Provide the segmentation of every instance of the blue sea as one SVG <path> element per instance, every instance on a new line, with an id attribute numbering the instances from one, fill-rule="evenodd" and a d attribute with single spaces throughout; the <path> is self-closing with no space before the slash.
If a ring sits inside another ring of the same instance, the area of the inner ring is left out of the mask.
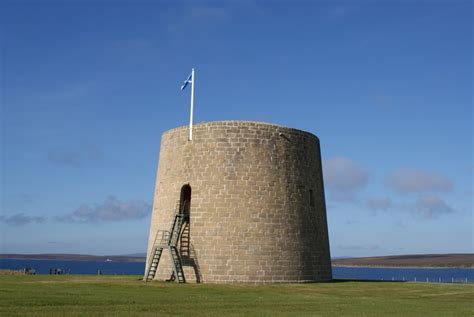
<path id="1" fill-rule="evenodd" d="M 342 279 L 373 280 L 396 281 L 409 281 L 424 282 L 447 283 L 474 283 L 474 269 L 470 268 L 385 268 L 363 267 L 333 267 L 333 277 Z"/>
<path id="2" fill-rule="evenodd" d="M 470 268 L 384 268 L 362 267 L 333 267 L 333 277 L 337 279 L 373 280 L 396 281 L 409 281 L 441 283 L 474 283 L 474 269 Z M 49 274 L 50 268 L 59 268 L 66 274 L 96 274 L 100 271 L 101 274 L 112 275 L 143 275 L 145 262 L 123 262 L 83 261 L 43 260 L 26 260 L 0 259 L 0 269 L 9 269 L 18 270 L 29 267 L 35 269 L 37 274 Z"/>
<path id="3" fill-rule="evenodd" d="M 97 274 L 100 270 L 101 274 L 120 275 L 144 275 L 145 262 L 122 262 L 114 261 L 110 262 L 102 261 L 78 261 L 56 260 L 28 260 L 0 259 L 0 269 L 8 269 L 17 270 L 25 268 L 32 268 L 36 270 L 36 274 L 49 274 L 50 268 L 59 268 L 66 274 Z"/>

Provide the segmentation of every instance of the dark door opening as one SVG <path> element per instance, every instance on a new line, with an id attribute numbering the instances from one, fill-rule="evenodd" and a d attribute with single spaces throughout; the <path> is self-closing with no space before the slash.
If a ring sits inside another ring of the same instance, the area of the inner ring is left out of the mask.
<path id="1" fill-rule="evenodd" d="M 184 214 L 185 216 L 186 221 L 189 221 L 190 213 L 191 193 L 191 187 L 188 183 L 181 188 L 180 201 L 180 213 Z"/>
<path id="2" fill-rule="evenodd" d="M 183 266 L 192 267 L 194 271 L 195 278 L 197 283 L 201 283 L 201 275 L 197 257 L 193 246 L 191 242 L 191 228 L 190 217 L 191 195 L 191 187 L 188 183 L 181 188 L 179 209 L 181 213 L 185 215 L 184 219 L 183 230 L 181 235 L 180 244 L 180 253 Z"/>

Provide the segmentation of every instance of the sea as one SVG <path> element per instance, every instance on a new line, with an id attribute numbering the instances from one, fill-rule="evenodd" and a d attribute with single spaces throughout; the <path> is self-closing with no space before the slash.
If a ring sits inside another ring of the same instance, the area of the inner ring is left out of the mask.
<path id="1" fill-rule="evenodd" d="M 333 278 L 338 279 L 370 280 L 387 281 L 405 281 L 439 283 L 474 283 L 474 268 L 407 268 L 353 267 L 339 267 L 333 267 Z M 0 259 L 0 269 L 20 270 L 26 268 L 31 268 L 35 270 L 36 274 L 50 274 L 51 269 L 61 269 L 61 274 L 92 274 L 115 275 L 144 275 L 145 262 L 94 261 L 78 261 L 56 260 L 32 260 Z"/>

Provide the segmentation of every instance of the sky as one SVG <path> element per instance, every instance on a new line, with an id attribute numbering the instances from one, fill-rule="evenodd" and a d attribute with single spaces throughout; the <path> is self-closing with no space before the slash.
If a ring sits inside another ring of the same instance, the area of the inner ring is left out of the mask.
<path id="1" fill-rule="evenodd" d="M 266 1 L 250 0 L 228 1 L 73 1 L 4 1 L 0 3 L 0 253 L 76 253 L 106 255 L 145 252 L 147 242 L 161 134 L 168 129 L 187 124 L 189 116 L 189 90 L 178 89 L 194 66 L 196 70 L 195 122 L 222 120 L 247 120 L 268 122 L 305 130 L 317 135 L 321 141 L 331 253 L 332 257 L 404 254 L 473 252 L 473 50 L 473 1 L 412 0 L 374 1 Z"/>

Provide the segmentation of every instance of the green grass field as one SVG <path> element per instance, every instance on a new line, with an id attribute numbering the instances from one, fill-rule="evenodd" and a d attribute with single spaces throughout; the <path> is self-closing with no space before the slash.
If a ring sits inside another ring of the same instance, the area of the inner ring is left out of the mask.
<path id="1" fill-rule="evenodd" d="M 138 276 L 90 276 L 85 275 L 55 276 L 42 275 L 34 276 L 14 276 L 2 275 L 0 279 L 0 316 L 474 316 L 474 285 L 464 285 L 390 282 L 371 282 L 339 281 L 327 283 L 268 285 L 237 285 L 179 284 L 162 282 L 143 283 Z"/>

